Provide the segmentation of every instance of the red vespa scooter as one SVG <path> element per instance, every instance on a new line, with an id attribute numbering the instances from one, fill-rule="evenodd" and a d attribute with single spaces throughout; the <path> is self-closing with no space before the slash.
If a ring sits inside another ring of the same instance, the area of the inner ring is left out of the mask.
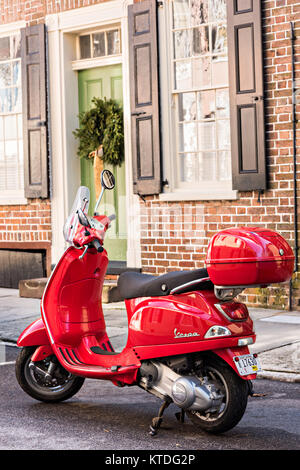
<path id="1" fill-rule="evenodd" d="M 64 227 L 65 238 L 71 245 L 64 253 L 51 275 L 41 302 L 41 318 L 28 326 L 18 339 L 18 346 L 22 348 L 16 362 L 16 377 L 22 389 L 32 397 L 45 402 L 60 402 L 73 396 L 81 387 L 86 377 L 109 380 L 117 386 L 136 385 L 162 399 L 163 403 L 157 416 L 152 421 L 149 432 L 154 436 L 160 426 L 164 409 L 172 402 L 181 410 L 175 415 L 182 422 L 185 412 L 196 426 L 208 432 L 219 433 L 229 430 L 239 422 L 245 412 L 248 395 L 252 393 L 252 382 L 260 368 L 258 358 L 249 352 L 248 346 L 255 341 L 252 321 L 245 305 L 232 299 L 246 287 L 286 281 L 291 277 L 293 270 L 293 253 L 288 244 L 277 233 L 250 228 L 225 230 L 216 235 L 210 243 L 206 262 L 207 269 L 173 272 L 158 276 L 128 272 L 119 276 L 118 287 L 125 301 L 128 318 L 128 341 L 121 353 L 114 350 L 107 333 L 101 304 L 102 288 L 108 262 L 107 254 L 103 246 L 104 235 L 115 216 L 88 216 L 89 190 L 85 187 L 80 187 L 70 215 Z M 102 191 L 95 208 L 95 214 L 105 189 L 113 189 L 115 182 L 111 172 L 104 170 L 101 175 Z"/>

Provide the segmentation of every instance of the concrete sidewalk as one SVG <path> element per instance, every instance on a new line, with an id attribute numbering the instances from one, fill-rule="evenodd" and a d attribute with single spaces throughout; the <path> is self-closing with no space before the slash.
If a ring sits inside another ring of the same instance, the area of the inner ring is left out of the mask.
<path id="1" fill-rule="evenodd" d="M 249 308 L 250 315 L 254 321 L 254 326 L 257 337 L 256 343 L 250 347 L 251 352 L 258 353 L 262 368 L 259 377 L 300 383 L 300 311 L 290 312 L 278 310 Z M 10 343 L 16 343 L 19 335 L 31 322 L 40 317 L 40 299 L 19 298 L 19 291 L 15 289 L 0 288 L 0 341 Z M 115 349 L 119 352 L 125 346 L 127 338 L 127 317 L 124 302 L 103 305 L 108 334 Z"/>

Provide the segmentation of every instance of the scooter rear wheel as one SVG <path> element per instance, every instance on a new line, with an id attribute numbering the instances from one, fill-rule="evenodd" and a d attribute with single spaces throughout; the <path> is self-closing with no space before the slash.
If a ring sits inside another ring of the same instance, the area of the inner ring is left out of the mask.
<path id="1" fill-rule="evenodd" d="M 208 359 L 204 366 L 202 377 L 206 376 L 211 384 L 223 394 L 222 404 L 217 411 L 211 412 L 187 411 L 187 414 L 195 426 L 204 431 L 215 434 L 219 434 L 227 431 L 233 428 L 242 418 L 246 409 L 249 391 L 247 381 L 242 379 L 229 367 L 224 363 L 218 360 Z"/>
<path id="2" fill-rule="evenodd" d="M 69 399 L 78 392 L 84 383 L 84 378 L 72 375 L 60 365 L 55 356 L 50 356 L 36 363 L 31 363 L 31 358 L 36 348 L 34 347 L 23 347 L 17 358 L 15 366 L 16 377 L 21 388 L 30 396 L 37 400 L 50 403 L 60 402 Z M 51 378 L 46 375 L 52 362 Z"/>

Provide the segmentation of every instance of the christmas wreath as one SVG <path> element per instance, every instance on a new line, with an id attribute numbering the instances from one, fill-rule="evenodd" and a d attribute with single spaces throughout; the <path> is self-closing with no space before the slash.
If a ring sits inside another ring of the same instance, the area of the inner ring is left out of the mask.
<path id="1" fill-rule="evenodd" d="M 123 111 L 118 102 L 112 99 L 107 100 L 106 98 L 102 99 L 94 97 L 92 100 L 92 107 L 87 111 L 79 113 L 79 123 L 80 127 L 73 132 L 74 136 L 79 140 L 78 157 L 88 159 L 97 155 L 102 159 L 104 163 L 121 166 L 124 159 L 124 142 L 123 119 Z"/>

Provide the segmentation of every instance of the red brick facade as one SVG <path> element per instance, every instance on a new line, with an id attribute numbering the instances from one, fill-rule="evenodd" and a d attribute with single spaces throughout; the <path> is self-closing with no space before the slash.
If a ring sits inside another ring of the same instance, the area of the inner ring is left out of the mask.
<path id="1" fill-rule="evenodd" d="M 42 201 L 38 199 L 31 199 L 29 204 L 22 206 L 16 205 L 0 206 L 0 248 L 1 246 L 1 242 L 31 242 L 51 241 L 51 210 L 50 201 Z"/>
<path id="2" fill-rule="evenodd" d="M 226 227 L 246 225 L 263 226 L 278 231 L 294 246 L 293 140 L 292 129 L 292 75 L 290 28 L 290 22 L 295 21 L 295 72 L 300 90 L 300 5 L 298 0 L 262 0 L 265 88 L 266 143 L 267 151 L 267 169 L 269 189 L 259 196 L 257 191 L 241 193 L 236 201 L 198 201 L 174 203 L 160 201 L 158 197 L 147 197 L 145 202 L 141 202 L 141 242 L 143 271 L 156 274 L 176 269 L 187 269 L 203 267 L 207 245 L 210 238 L 215 232 Z M 0 246 L 2 241 L 24 242 L 33 241 L 51 241 L 51 213 L 49 201 L 33 200 L 26 206 L 0 206 Z M 44 21 L 45 15 L 95 4 L 102 2 L 95 0 L 14 0 L 8 1 L 0 0 L 0 25 L 14 21 L 25 20 L 28 25 Z M 251 305 L 271 306 L 288 308 L 289 286 L 275 286 L 267 289 L 250 289 L 240 297 Z M 300 309 L 300 283 L 295 277 L 293 284 L 293 309 Z M 300 93 L 297 108 L 297 156 L 299 160 L 300 136 Z M 298 217 L 300 221 L 300 200 L 298 206 Z M 300 195 L 300 183 L 297 189 Z M 300 174 L 298 167 L 297 180 Z"/>

